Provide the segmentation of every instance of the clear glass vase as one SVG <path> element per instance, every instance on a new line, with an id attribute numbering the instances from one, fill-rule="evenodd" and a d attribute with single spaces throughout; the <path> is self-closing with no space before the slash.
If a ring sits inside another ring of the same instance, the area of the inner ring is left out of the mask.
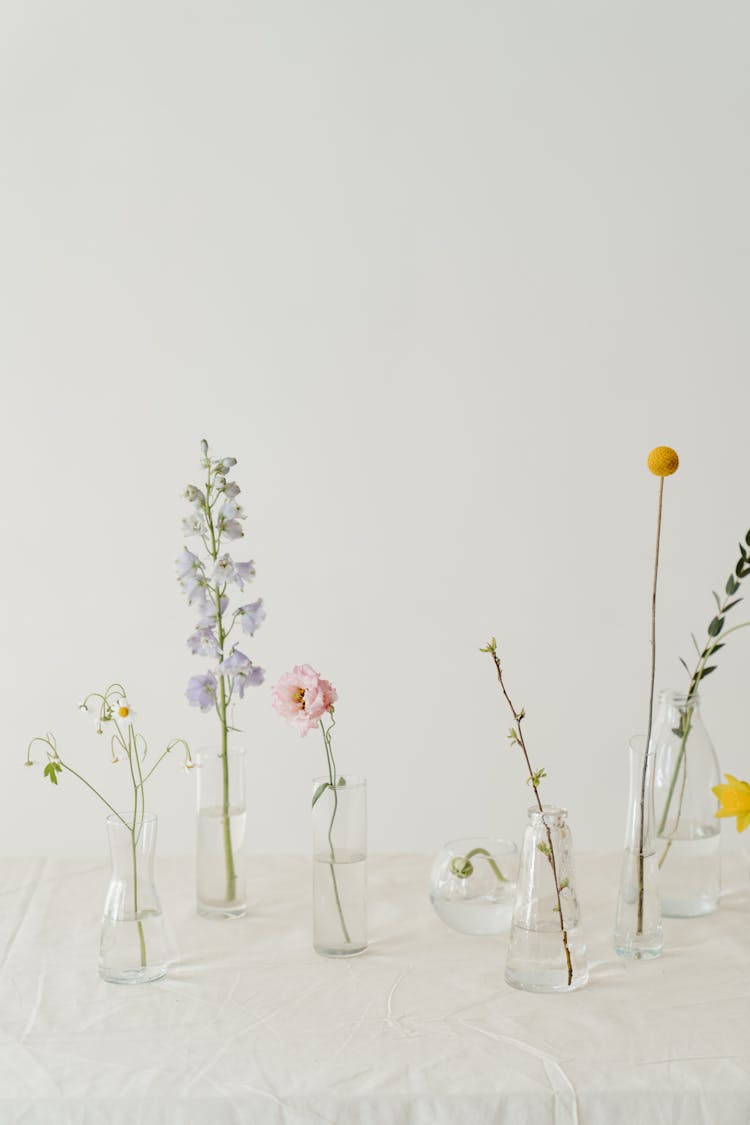
<path id="1" fill-rule="evenodd" d="M 154 882 L 153 870 L 157 832 L 157 817 L 151 813 L 137 819 L 132 830 L 132 813 L 110 814 L 106 819 L 111 861 L 111 874 L 105 902 L 101 928 L 99 972 L 104 981 L 121 984 L 136 984 L 154 981 L 166 976 L 168 961 L 168 949 L 161 907 Z"/>
<path id="2" fill-rule="evenodd" d="M 629 797 L 624 852 L 622 864 L 614 930 L 614 949 L 620 957 L 632 959 L 644 959 L 657 957 L 662 953 L 663 940 L 658 870 L 655 852 L 653 787 L 654 769 L 653 738 L 650 744 L 651 750 L 646 756 L 645 737 L 639 736 L 629 742 L 629 766 L 630 772 Z"/>
<path id="3" fill-rule="evenodd" d="M 507 933 L 510 926 L 518 868 L 518 851 L 515 844 L 508 840 L 486 837 L 473 837 L 451 841 L 444 845 L 433 862 L 430 880 L 430 900 L 439 918 L 450 927 L 462 933 L 476 935 Z"/>
<path id="4" fill-rule="evenodd" d="M 564 992 L 582 987 L 588 980 L 587 957 L 575 887 L 572 844 L 566 810 L 550 806 L 529 808 L 529 819 L 522 845 L 505 973 L 506 982 L 516 988 L 536 992 Z"/>
<path id="5" fill-rule="evenodd" d="M 698 696 L 666 691 L 661 693 L 654 735 L 655 757 L 654 798 L 657 854 L 663 915 L 678 917 L 690 917 L 710 913 L 718 907 L 720 892 L 719 824 L 714 815 L 719 804 L 711 790 L 721 781 L 717 756 L 701 718 Z"/>
<path id="6" fill-rule="evenodd" d="M 243 916 L 247 911 L 244 846 L 246 826 L 245 769 L 245 751 L 239 748 L 229 750 L 226 755 L 215 749 L 199 752 L 196 757 L 197 797 L 197 908 L 199 915 L 216 918 L 234 918 Z"/>
<path id="7" fill-rule="evenodd" d="M 366 780 L 344 776 L 334 787 L 327 783 L 328 778 L 316 778 L 313 784 L 313 946 L 319 954 L 331 957 L 352 956 L 363 952 L 367 948 L 366 881 L 367 830 L 366 823 Z"/>

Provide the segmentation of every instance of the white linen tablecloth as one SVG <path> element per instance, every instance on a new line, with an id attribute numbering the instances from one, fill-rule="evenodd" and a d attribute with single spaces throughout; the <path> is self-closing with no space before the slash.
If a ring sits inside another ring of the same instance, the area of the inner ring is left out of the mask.
<path id="1" fill-rule="evenodd" d="M 251 914 L 237 921 L 204 920 L 193 912 L 193 860 L 160 859 L 157 881 L 175 944 L 175 958 L 166 980 L 133 988 L 106 984 L 97 975 L 99 921 L 108 872 L 105 861 L 0 860 L 0 1125 L 300 1125 L 317 1122 L 345 1125 L 744 1125 L 750 1122 L 750 891 L 745 857 L 729 852 L 724 858 L 726 888 L 718 914 L 694 921 L 665 920 L 665 954 L 655 962 L 624 963 L 612 952 L 611 933 L 620 857 L 579 856 L 578 883 L 592 974 L 587 988 L 568 995 L 530 995 L 504 984 L 505 939 L 461 936 L 442 925 L 427 902 L 428 856 L 378 856 L 369 861 L 370 949 L 357 959 L 337 961 L 320 958 L 310 948 L 311 861 L 293 856 L 250 860 Z"/>

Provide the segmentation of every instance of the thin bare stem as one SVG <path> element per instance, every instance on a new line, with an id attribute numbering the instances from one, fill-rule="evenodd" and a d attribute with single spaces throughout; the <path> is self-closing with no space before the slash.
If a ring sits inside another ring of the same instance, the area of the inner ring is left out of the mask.
<path id="1" fill-rule="evenodd" d="M 567 968 L 567 983 L 569 987 L 572 983 L 573 970 L 567 932 L 564 921 L 556 861 L 550 827 L 544 819 L 544 812 L 537 781 L 537 776 L 532 769 L 522 730 L 522 723 L 525 716 L 524 710 L 517 712 L 505 687 L 501 665 L 493 642 L 484 650 L 489 652 L 495 665 L 498 680 L 503 694 L 513 716 L 516 726 L 516 740 L 522 751 L 528 772 L 528 779 L 533 789 L 536 802 L 544 825 L 548 843 L 550 864 L 552 869 L 562 939 Z"/>
<path id="2" fill-rule="evenodd" d="M 645 859 L 644 855 L 646 796 L 646 785 L 649 762 L 651 735 L 653 726 L 653 708 L 656 660 L 656 607 L 663 497 L 664 477 L 660 477 L 655 554 L 651 604 L 651 660 L 648 717 L 641 784 L 638 871 L 638 893 L 636 934 L 643 934 L 644 894 L 644 871 Z"/>

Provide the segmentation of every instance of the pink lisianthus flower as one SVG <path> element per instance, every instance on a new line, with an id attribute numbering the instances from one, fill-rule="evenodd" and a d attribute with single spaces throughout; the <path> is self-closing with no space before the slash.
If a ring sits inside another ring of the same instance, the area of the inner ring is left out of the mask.
<path id="1" fill-rule="evenodd" d="M 331 683 L 323 678 L 310 665 L 294 666 L 292 671 L 282 676 L 272 690 L 272 704 L 277 713 L 290 722 L 303 736 L 316 726 L 326 712 L 331 712 L 338 697 L 336 690 Z"/>

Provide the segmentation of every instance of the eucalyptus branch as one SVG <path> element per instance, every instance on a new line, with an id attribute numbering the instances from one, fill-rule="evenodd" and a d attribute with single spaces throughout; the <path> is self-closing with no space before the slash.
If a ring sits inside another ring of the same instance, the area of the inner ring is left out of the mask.
<path id="1" fill-rule="evenodd" d="M 532 768 L 522 728 L 522 723 L 526 716 L 525 709 L 517 710 L 512 702 L 504 682 L 501 663 L 496 650 L 496 641 L 494 637 L 480 650 L 491 655 L 495 668 L 497 677 L 502 693 L 513 716 L 515 727 L 511 729 L 509 737 L 511 742 L 520 746 L 528 772 L 527 783 L 531 785 L 547 838 L 547 857 L 551 865 L 557 903 L 557 910 L 567 968 L 567 985 L 571 986 L 573 974 L 572 961 L 568 943 L 568 937 L 563 915 L 561 893 L 564 886 L 559 882 L 551 830 L 544 818 L 544 810 L 539 791 L 539 783 L 546 774 L 543 768 L 535 772 Z"/>
<path id="2" fill-rule="evenodd" d="M 709 660 L 723 648 L 727 637 L 733 633 L 750 625 L 750 621 L 725 629 L 726 616 L 743 600 L 742 596 L 737 597 L 743 579 L 750 575 L 750 529 L 745 535 L 745 543 L 739 543 L 740 555 L 724 586 L 723 598 L 713 591 L 717 611 L 708 624 L 703 648 L 699 647 L 694 636 L 693 641 L 698 653 L 698 658 L 692 674 L 684 658 L 679 659 L 690 678 L 684 709 L 680 712 L 680 726 L 674 731 L 680 738 L 680 746 L 657 831 L 658 836 L 664 835 L 679 773 L 684 768 L 688 737 L 691 730 L 696 697 L 701 681 L 716 670 L 717 664 L 708 664 Z M 682 797 L 685 789 L 684 774 L 674 827 L 657 864 L 662 867 L 668 854 L 679 824 L 682 808 Z"/>

